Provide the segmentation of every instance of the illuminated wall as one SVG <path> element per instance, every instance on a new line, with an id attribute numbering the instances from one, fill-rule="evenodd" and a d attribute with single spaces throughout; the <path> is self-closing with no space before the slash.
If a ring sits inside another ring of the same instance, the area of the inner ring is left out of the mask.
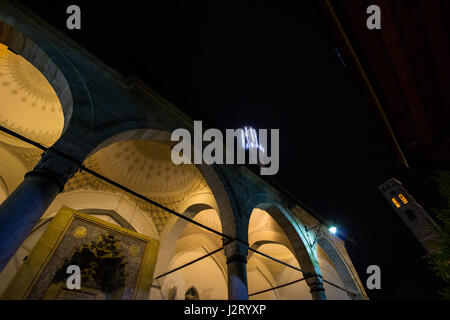
<path id="1" fill-rule="evenodd" d="M 2 100 L 0 107 L 0 125 L 4 126 L 33 140 L 48 146 L 51 146 L 60 136 L 62 132 L 64 124 L 64 117 L 61 105 L 56 93 L 45 77 L 32 65 L 22 57 L 8 50 L 6 46 L 0 44 L 0 96 Z M 0 136 L 0 141 L 16 146 L 27 148 L 31 146 L 12 138 L 2 133 Z"/>
<path id="2" fill-rule="evenodd" d="M 47 146 L 53 145 L 60 136 L 64 125 L 64 117 L 61 105 L 55 92 L 45 77 L 38 70 L 22 57 L 12 52 L 4 45 L 0 43 L 0 95 L 1 99 L 0 110 L 0 125 Z M 41 151 L 26 143 L 0 132 L 0 203 L 23 181 L 23 176 L 35 166 L 40 158 Z"/>
<path id="3" fill-rule="evenodd" d="M 79 172 L 67 182 L 63 193 L 59 194 L 35 228 L 0 275 L 0 295 L 10 281 L 47 227 L 50 220 L 63 205 L 81 211 L 86 210 L 98 218 L 133 229 L 142 234 L 158 239 L 167 246 L 160 249 L 170 251 L 166 265 L 159 272 L 165 272 L 221 247 L 223 243 L 219 237 L 191 224 L 174 233 L 169 232 L 177 219 L 165 211 L 136 198 L 84 172 Z M 221 218 L 225 216 L 223 210 L 220 219 L 218 200 L 227 203 L 225 190 L 215 199 L 211 189 L 219 190 L 223 185 L 207 184 L 205 177 L 211 180 L 211 176 L 201 174 L 199 168 L 191 165 L 174 166 L 170 158 L 170 147 L 167 143 L 130 139 L 125 141 L 109 144 L 84 161 L 86 166 L 131 189 L 141 193 L 171 209 L 184 214 L 193 205 L 201 204 L 211 208 L 200 211 L 193 219 L 218 231 L 222 230 Z M 55 92 L 44 76 L 22 57 L 0 45 L 0 124 L 46 146 L 51 146 L 59 139 L 63 131 L 65 120 L 61 104 Z M 99 127 L 110 122 L 121 124 L 132 114 L 139 118 L 145 108 L 145 120 L 150 127 L 159 127 L 161 122 L 171 128 L 174 115 L 165 104 L 153 100 L 144 107 L 130 102 L 128 87 L 119 85 L 109 78 L 107 68 L 96 61 L 77 60 L 81 55 L 77 52 L 74 58 L 78 63 L 80 73 L 95 92 L 89 95 L 96 108 L 79 113 L 89 113 Z M 219 252 L 214 256 L 162 279 L 151 292 L 150 299 L 184 299 L 187 290 L 194 288 L 200 299 L 227 299 L 227 268 L 224 252 Z M 0 203 L 23 181 L 25 173 L 31 171 L 40 159 L 42 151 L 4 134 L 0 133 Z M 298 266 L 297 260 L 292 253 L 292 246 L 281 228 L 265 210 L 255 209 L 251 215 L 248 237 L 251 246 L 287 263 Z M 296 280 L 300 277 L 299 273 L 257 255 L 249 254 L 247 269 L 250 294 Z M 245 201 L 262 190 L 267 192 L 264 182 L 243 171 L 228 172 L 230 189 L 241 184 L 246 186 L 245 192 L 235 192 L 236 200 Z M 252 299 L 312 299 L 305 281 L 294 285 L 252 297 Z M 319 249 L 317 255 L 324 277 L 342 285 L 334 266 L 324 252 Z M 96 146 L 112 137 L 90 132 L 97 140 L 78 142 L 76 146 L 82 150 L 85 145 Z M 346 295 L 326 286 L 328 298 L 347 299 Z M 224 229 L 232 225 L 230 215 L 223 225 Z M 82 130 L 75 124 L 71 130 Z M 184 124 L 176 122 L 177 127 Z M 99 78 L 94 70 L 98 70 Z"/>

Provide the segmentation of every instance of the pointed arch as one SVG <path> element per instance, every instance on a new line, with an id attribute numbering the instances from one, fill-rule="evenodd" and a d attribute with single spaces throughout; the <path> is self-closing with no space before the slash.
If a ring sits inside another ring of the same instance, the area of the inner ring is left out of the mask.
<path id="1" fill-rule="evenodd" d="M 55 91 L 61 104 L 64 116 L 64 125 L 62 133 L 65 133 L 73 116 L 75 117 L 82 118 L 73 107 L 75 105 L 79 106 L 88 105 L 90 102 L 89 94 L 83 80 L 69 59 L 55 46 L 49 41 L 45 39 L 36 37 L 36 34 L 31 35 L 27 35 L 27 32 L 22 32 L 22 28 L 20 24 L 11 19 L 10 24 L 0 20 L 0 43 L 4 44 L 13 52 L 21 56 L 34 66 L 47 80 Z"/>
<path id="2" fill-rule="evenodd" d="M 318 238 L 318 245 L 321 247 L 333 264 L 336 270 L 344 285 L 345 289 L 351 292 L 356 294 L 358 299 L 366 297 L 365 289 L 360 281 L 359 277 L 350 260 L 347 253 L 346 253 L 344 245 L 342 241 L 338 239 L 332 239 L 328 234 L 324 233 Z M 344 250 L 340 249 L 341 246 Z"/>
<path id="3" fill-rule="evenodd" d="M 309 243 L 307 233 L 305 228 L 300 221 L 299 218 L 283 207 L 277 199 L 266 194 L 258 194 L 249 200 L 246 206 L 247 210 L 253 211 L 253 208 L 257 208 L 266 211 L 277 223 L 285 233 L 292 247 L 294 255 L 299 263 L 302 270 L 309 273 L 320 275 L 320 268 L 314 250 Z"/>
<path id="4" fill-rule="evenodd" d="M 220 169 L 216 166 L 203 164 L 195 166 L 202 175 L 213 195 L 216 205 L 215 209 L 217 210 L 221 221 L 223 233 L 231 237 L 236 237 L 236 222 L 235 211 L 236 213 L 234 202 L 228 191 L 228 187 L 226 183 L 221 177 Z M 109 138 L 106 138 L 101 142 L 92 150 L 90 152 L 88 156 L 108 146 L 121 141 L 135 140 L 154 141 L 169 144 L 171 143 L 171 133 L 167 131 L 147 128 L 124 130 L 118 127 L 114 130 L 111 128 L 108 130 Z M 114 135 L 112 131 L 118 131 Z M 131 125 L 127 123 L 127 127 Z"/>

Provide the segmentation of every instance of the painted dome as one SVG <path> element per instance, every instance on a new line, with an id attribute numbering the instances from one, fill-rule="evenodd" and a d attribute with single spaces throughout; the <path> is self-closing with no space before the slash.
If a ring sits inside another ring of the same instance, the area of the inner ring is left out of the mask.
<path id="1" fill-rule="evenodd" d="M 0 111 L 0 125 L 23 135 L 28 138 L 38 142 L 47 146 L 52 146 L 61 135 L 64 125 L 64 116 L 61 104 L 55 91 L 47 80 L 38 69 L 22 57 L 12 52 L 5 46 L 0 43 L 0 94 L 1 100 Z M 0 140 L 9 144 L 24 147 L 31 147 L 29 145 L 1 133 Z"/>
<path id="2" fill-rule="evenodd" d="M 146 141 L 129 141 L 125 142 L 119 142 L 105 148 L 96 153 L 93 157 L 96 164 L 101 172 L 111 179 L 127 186 L 132 186 L 134 190 L 143 194 L 155 196 L 164 195 L 164 197 L 173 196 L 188 192 L 198 183 L 202 176 L 194 165 L 174 165 L 171 159 L 171 150 L 169 146 L 158 142 Z"/>

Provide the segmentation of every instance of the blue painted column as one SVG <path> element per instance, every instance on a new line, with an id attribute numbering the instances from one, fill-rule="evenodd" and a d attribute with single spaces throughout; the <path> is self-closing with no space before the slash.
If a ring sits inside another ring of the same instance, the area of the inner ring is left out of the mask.
<path id="1" fill-rule="evenodd" d="M 228 300 L 248 300 L 247 268 L 247 264 L 248 246 L 244 244 L 237 241 L 233 241 L 232 243 L 225 245 L 225 255 L 227 260 L 228 278 Z"/>
<path id="2" fill-rule="evenodd" d="M 25 179 L 5 201 L 0 206 L 0 273 L 9 261 L 14 255 L 58 194 L 63 191 L 65 183 L 72 177 L 79 168 L 78 164 L 50 150 L 43 155 L 41 160 L 33 170 L 25 175 Z"/>

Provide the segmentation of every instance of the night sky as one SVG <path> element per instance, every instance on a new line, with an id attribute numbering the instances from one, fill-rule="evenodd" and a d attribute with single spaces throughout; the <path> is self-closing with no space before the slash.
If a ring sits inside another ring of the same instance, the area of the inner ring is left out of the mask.
<path id="1" fill-rule="evenodd" d="M 434 201 L 432 182 L 417 172 L 406 172 L 397 167 L 392 150 L 356 84 L 340 59 L 316 9 L 309 1 L 296 1 L 296 5 L 275 1 L 186 1 L 178 3 L 167 1 L 96 2 L 102 5 L 95 8 L 91 1 L 35 1 L 27 0 L 22 2 L 109 65 L 127 76 L 136 75 L 195 120 L 203 120 L 205 128 L 237 128 L 249 125 L 255 128 L 280 128 L 280 171 L 274 178 L 289 191 L 324 217 L 335 222 L 342 232 L 356 241 L 356 248 L 349 244 L 347 248 L 363 283 L 367 280 L 366 269 L 371 264 L 380 265 L 382 273 L 382 291 L 366 291 L 371 298 L 390 299 L 437 298 L 438 283 L 421 257 L 426 253 L 379 192 L 376 187 L 392 175 L 398 177 L 420 203 L 426 207 Z M 79 4 L 82 11 L 82 31 L 70 31 L 66 29 L 66 7 L 71 4 Z"/>

